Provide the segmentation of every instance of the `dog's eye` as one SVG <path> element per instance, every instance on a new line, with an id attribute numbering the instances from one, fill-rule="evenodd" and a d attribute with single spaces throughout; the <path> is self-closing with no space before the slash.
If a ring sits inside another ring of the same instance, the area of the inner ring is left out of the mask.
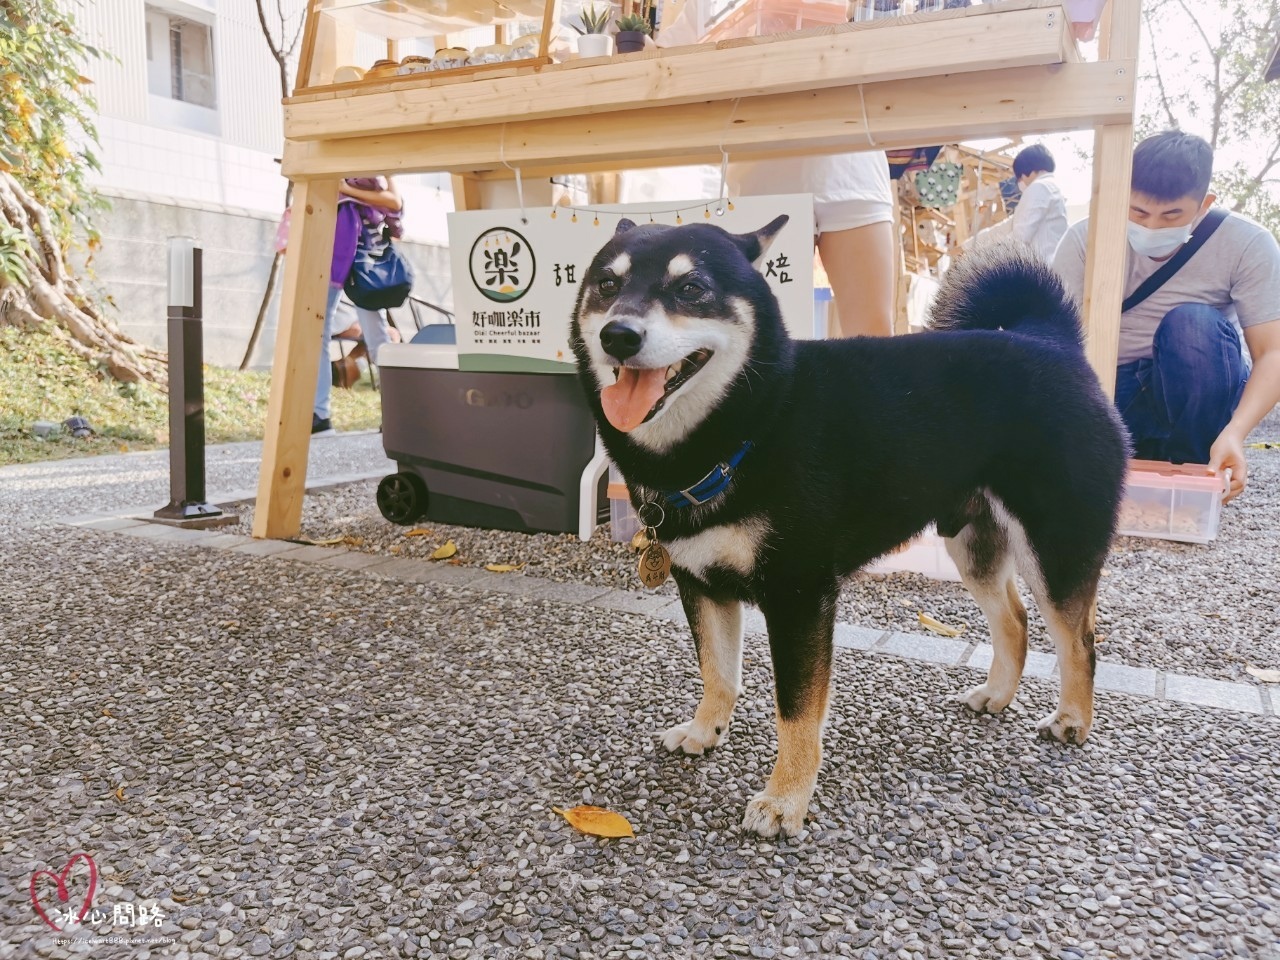
<path id="1" fill-rule="evenodd" d="M 705 291 L 701 285 L 695 282 L 689 281 L 682 284 L 679 290 L 680 295 L 687 298 L 696 298 L 702 295 Z"/>
<path id="2" fill-rule="evenodd" d="M 615 296 L 619 291 L 619 284 L 617 279 L 613 277 L 605 277 L 598 282 L 598 290 L 601 295 L 608 297 Z"/>

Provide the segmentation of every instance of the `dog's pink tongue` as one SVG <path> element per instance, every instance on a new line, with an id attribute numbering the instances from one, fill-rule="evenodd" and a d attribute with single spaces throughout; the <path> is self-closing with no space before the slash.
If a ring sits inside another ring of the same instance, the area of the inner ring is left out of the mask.
<path id="1" fill-rule="evenodd" d="M 617 382 L 601 390 L 601 401 L 604 414 L 614 427 L 623 432 L 629 432 L 642 423 L 664 392 L 666 372 L 664 368 L 640 370 L 621 366 Z"/>

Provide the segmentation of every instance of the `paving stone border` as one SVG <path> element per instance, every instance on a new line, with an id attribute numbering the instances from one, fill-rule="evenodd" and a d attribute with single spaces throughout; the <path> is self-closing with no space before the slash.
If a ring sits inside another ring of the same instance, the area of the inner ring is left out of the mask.
<path id="1" fill-rule="evenodd" d="M 112 515 L 69 518 L 60 522 L 75 527 L 148 539 L 158 543 L 183 544 L 293 562 L 318 564 L 406 582 L 445 584 L 470 590 L 524 596 L 660 618 L 680 623 L 687 622 L 679 601 L 664 595 L 645 594 L 578 583 L 560 583 L 512 573 L 505 574 L 414 559 L 365 554 L 338 547 L 326 547 L 274 540 L 258 540 L 235 534 L 182 529 L 137 517 Z M 1112 663 L 1099 659 L 1095 681 L 1097 691 L 1276 717 L 1277 699 L 1265 685 L 1250 685 Z M 835 646 L 916 662 L 986 671 L 994 654 L 991 645 L 932 635 L 868 629 L 854 624 L 836 623 Z M 1057 674 L 1056 656 L 1029 650 L 1024 676 L 1048 678 Z M 764 635 L 766 623 L 758 610 L 748 609 L 744 624 L 747 634 Z M 324 486 L 336 486 L 350 479 L 326 479 Z M 216 502 L 231 502 L 226 496 Z"/>

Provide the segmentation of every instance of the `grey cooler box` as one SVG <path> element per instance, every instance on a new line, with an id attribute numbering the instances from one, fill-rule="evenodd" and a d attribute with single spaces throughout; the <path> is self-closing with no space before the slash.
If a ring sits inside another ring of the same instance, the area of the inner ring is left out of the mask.
<path id="1" fill-rule="evenodd" d="M 385 344 L 379 352 L 384 451 L 399 464 L 399 471 L 381 481 L 377 503 L 386 520 L 408 526 L 421 520 L 517 531 L 577 532 L 580 481 L 596 447 L 594 422 L 576 375 L 541 373 L 483 373 L 459 371 L 455 346 L 445 344 Z M 596 504 L 608 514 L 603 479 Z"/>

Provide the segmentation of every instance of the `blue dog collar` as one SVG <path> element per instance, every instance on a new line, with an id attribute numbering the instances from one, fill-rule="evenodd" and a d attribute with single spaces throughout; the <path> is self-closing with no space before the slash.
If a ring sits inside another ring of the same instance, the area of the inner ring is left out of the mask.
<path id="1" fill-rule="evenodd" d="M 706 504 L 727 489 L 739 464 L 754 444 L 747 440 L 728 462 L 718 464 L 698 482 L 683 490 L 663 493 L 667 506 L 679 509 Z"/>

